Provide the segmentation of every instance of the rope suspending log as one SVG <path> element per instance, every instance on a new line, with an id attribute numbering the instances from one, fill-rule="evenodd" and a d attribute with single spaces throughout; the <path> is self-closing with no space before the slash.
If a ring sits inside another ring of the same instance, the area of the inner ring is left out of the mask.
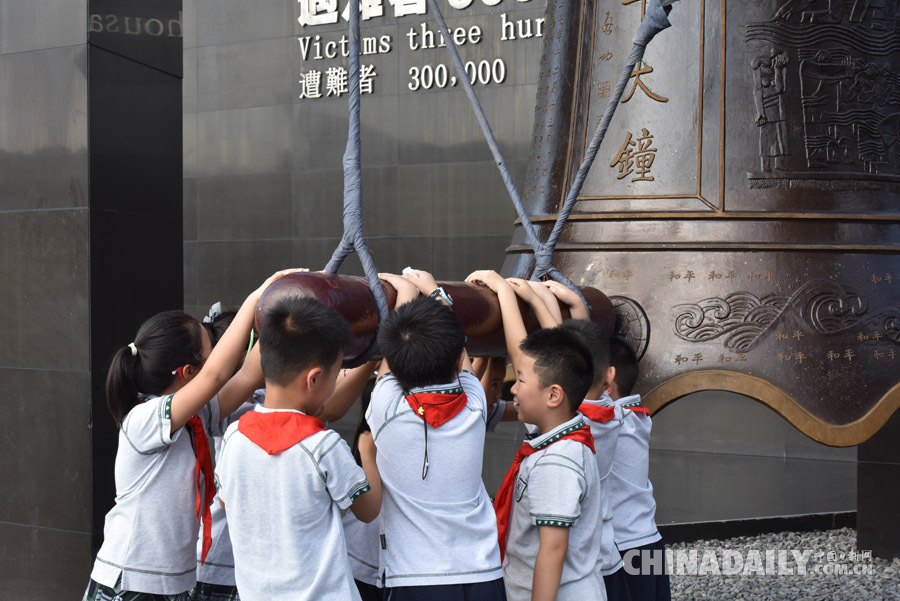
<path id="1" fill-rule="evenodd" d="M 562 283 L 574 291 L 584 300 L 576 285 L 553 265 L 553 258 L 556 246 L 569 217 L 624 91 L 638 61 L 642 59 L 647 45 L 657 33 L 670 26 L 667 16 L 675 0 L 650 0 L 645 16 L 637 32 L 632 49 L 602 118 L 591 140 L 572 186 L 560 210 L 554 227 L 546 243 L 541 242 L 537 231 L 524 207 L 519 194 L 473 86 L 468 77 L 454 41 L 450 33 L 436 0 L 428 0 L 459 78 L 467 95 L 521 223 L 528 243 L 532 248 L 535 259 L 535 268 L 530 279 L 537 280 L 547 277 Z"/>
<path id="2" fill-rule="evenodd" d="M 355 251 L 359 257 L 370 289 L 375 299 L 379 317 L 379 330 L 383 321 L 387 318 L 389 311 L 388 303 L 376 267 L 367 247 L 363 231 L 361 174 L 360 97 L 360 13 L 359 0 L 349 0 L 349 120 L 347 144 L 343 158 L 344 186 L 343 203 L 343 237 L 324 270 L 328 273 L 336 274 L 345 258 Z M 374 353 L 377 347 L 377 333 L 368 349 L 354 362 L 357 366 L 366 362 Z"/>

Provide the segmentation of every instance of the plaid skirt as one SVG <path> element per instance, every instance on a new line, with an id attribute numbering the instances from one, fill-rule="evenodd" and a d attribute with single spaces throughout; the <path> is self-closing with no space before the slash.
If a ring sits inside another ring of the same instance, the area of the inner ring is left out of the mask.
<path id="1" fill-rule="evenodd" d="M 197 582 L 195 588 L 190 591 L 189 596 L 190 601 L 240 601 L 240 599 L 236 586 L 221 585 Z"/>
<path id="2" fill-rule="evenodd" d="M 190 601 L 190 597 L 188 592 L 172 595 L 165 595 L 125 591 L 117 592 L 110 588 L 91 580 L 83 597 L 83 601 Z"/>

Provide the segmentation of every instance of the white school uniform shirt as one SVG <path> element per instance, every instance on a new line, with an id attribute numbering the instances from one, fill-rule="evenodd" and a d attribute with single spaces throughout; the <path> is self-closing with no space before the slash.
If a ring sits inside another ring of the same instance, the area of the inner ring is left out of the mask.
<path id="1" fill-rule="evenodd" d="M 615 412 L 614 418 L 606 422 L 596 422 L 584 415 L 584 421 L 590 427 L 596 451 L 594 455 L 600 476 L 600 489 L 602 514 L 601 537 L 601 559 L 600 568 L 602 576 L 607 576 L 612 574 L 623 567 L 623 561 L 615 542 L 612 504 L 610 500 L 608 478 L 612 465 L 620 430 L 623 422 L 623 409 L 615 403 L 605 392 L 599 400 L 590 400 L 586 399 L 582 402 L 601 407 L 613 407 Z"/>
<path id="2" fill-rule="evenodd" d="M 413 389 L 417 393 L 448 391 L 461 385 L 467 396 L 467 404 L 458 414 L 438 428 L 427 427 L 428 470 L 426 478 L 422 478 L 425 453 L 425 423 L 413 412 L 396 378 L 391 373 L 380 378 L 373 391 L 366 417 L 378 449 L 377 464 L 383 485 L 383 500 L 381 513 L 385 547 L 382 551 L 385 587 L 441 585 L 486 582 L 502 578 L 495 514 L 481 477 L 486 426 L 485 418 L 486 404 L 483 388 L 476 376 L 462 371 L 457 382 Z"/>
<path id="3" fill-rule="evenodd" d="M 360 522 L 351 511 L 344 513 L 342 521 L 351 571 L 354 579 L 373 586 L 381 588 L 380 573 L 381 575 L 380 538 L 382 529 L 380 516 L 368 523 Z"/>
<path id="4" fill-rule="evenodd" d="M 649 444 L 652 425 L 652 419 L 647 415 L 629 410 L 628 406 L 640 405 L 640 395 L 631 395 L 616 402 L 624 408 L 624 418 L 617 445 L 612 467 L 608 477 L 610 501 L 612 505 L 616 544 L 621 552 L 661 540 L 655 520 L 655 504 L 652 485 L 648 477 L 649 469 Z"/>
<path id="5" fill-rule="evenodd" d="M 225 586 L 235 586 L 233 551 L 225 512 L 222 508 L 217 494 L 210 508 L 211 512 L 211 534 L 212 542 L 207 554 L 205 562 L 201 563 L 204 526 L 201 524 L 196 550 L 197 572 L 197 582 Z M 220 423 L 220 431 L 224 433 L 230 425 L 235 422 L 244 414 L 254 409 L 254 403 L 261 404 L 265 399 L 264 389 L 254 392 L 253 403 L 245 403 L 229 416 L 222 419 Z M 223 436 L 215 435 L 213 441 L 216 460 L 220 456 Z"/>
<path id="6" fill-rule="evenodd" d="M 219 495 L 225 504 L 234 555 L 236 584 L 243 601 L 359 600 L 359 595 L 351 574 L 341 521 L 341 510 L 347 510 L 356 498 L 370 489 L 363 469 L 357 465 L 347 444 L 335 431 L 326 429 L 313 434 L 282 452 L 270 455 L 245 436 L 234 423 L 225 433 L 222 451 L 216 470 Z M 268 409 L 257 405 L 257 412 L 292 411 Z"/>
<path id="7" fill-rule="evenodd" d="M 535 565 L 540 545 L 539 530 L 541 526 L 569 527 L 569 540 L 556 601 L 606 600 L 606 593 L 600 570 L 602 509 L 600 477 L 594 455 L 586 445 L 573 440 L 554 441 L 586 425 L 580 412 L 574 418 L 548 432 L 528 441 L 538 451 L 522 460 L 515 484 L 506 551 L 503 566 L 504 580 L 509 601 L 530 601 Z"/>
<path id="8" fill-rule="evenodd" d="M 173 395 L 150 398 L 129 411 L 122 423 L 115 463 L 116 503 L 106 516 L 103 543 L 97 555 L 91 576 L 94 581 L 116 590 L 168 595 L 180 594 L 192 588 L 196 581 L 195 547 L 199 530 L 195 511 L 197 490 L 195 475 L 196 457 L 189 428 L 182 427 L 171 434 L 171 406 Z M 218 433 L 219 401 L 215 397 L 198 413 L 208 434 Z"/>

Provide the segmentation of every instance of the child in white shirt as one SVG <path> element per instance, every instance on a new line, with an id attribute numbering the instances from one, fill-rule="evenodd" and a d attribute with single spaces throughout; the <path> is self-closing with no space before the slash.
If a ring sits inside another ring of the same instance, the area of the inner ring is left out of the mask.
<path id="1" fill-rule="evenodd" d="M 350 341 L 350 330 L 342 316 L 315 300 L 288 296 L 275 304 L 264 317 L 260 335 L 261 359 L 266 382 L 265 405 L 245 415 L 226 432 L 221 456 L 216 471 L 220 494 L 226 513 L 234 551 L 236 583 L 243 601 L 333 600 L 360 599 L 350 571 L 340 512 L 349 509 L 363 522 L 373 521 L 381 507 L 381 485 L 375 465 L 375 450 L 370 435 L 359 438 L 363 468 L 358 467 L 347 444 L 316 417 L 334 391 L 345 345 Z"/>
<path id="2" fill-rule="evenodd" d="M 394 601 L 413 599 L 505 599 L 494 515 L 481 477 L 485 432 L 486 405 L 483 389 L 474 374 L 464 347 L 465 335 L 458 319 L 447 305 L 452 301 L 426 272 L 414 271 L 408 277 L 382 276 L 398 290 L 398 306 L 382 327 L 379 343 L 384 358 L 366 417 L 378 449 L 378 466 L 384 483 L 383 538 L 383 576 L 388 598 Z M 419 291 L 435 298 L 415 298 Z"/>

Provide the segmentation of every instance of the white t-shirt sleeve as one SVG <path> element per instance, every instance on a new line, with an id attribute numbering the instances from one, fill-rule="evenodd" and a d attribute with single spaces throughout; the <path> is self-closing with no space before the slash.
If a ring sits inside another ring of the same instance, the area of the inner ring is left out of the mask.
<path id="1" fill-rule="evenodd" d="M 145 454 L 156 452 L 173 443 L 178 437 L 183 428 L 179 428 L 173 435 L 171 431 L 171 405 L 174 394 L 161 397 L 155 397 L 137 405 L 131 409 L 123 421 L 121 429 L 126 439 L 138 453 Z"/>
<path id="2" fill-rule="evenodd" d="M 324 478 L 326 487 L 332 499 L 341 510 L 346 510 L 361 495 L 369 491 L 370 486 L 363 469 L 356 464 L 348 444 L 334 431 L 328 431 L 325 435 L 325 440 L 319 444 L 321 451 L 317 459 L 320 471 Z"/>
<path id="3" fill-rule="evenodd" d="M 378 439 L 382 426 L 386 423 L 390 409 L 392 400 L 396 400 L 398 396 L 402 395 L 402 390 L 396 379 L 392 374 L 388 373 L 381 377 L 377 382 L 372 391 L 370 403 L 365 416 L 375 441 Z"/>
<path id="4" fill-rule="evenodd" d="M 467 395 L 469 404 L 480 410 L 486 423 L 487 406 L 486 397 L 483 386 L 476 376 L 466 370 L 459 373 L 459 379 L 460 383 Z"/>
<path id="5" fill-rule="evenodd" d="M 554 454 L 548 450 L 539 460 L 530 473 L 525 493 L 529 498 L 530 515 L 532 524 L 539 526 L 573 527 L 581 515 L 582 509 L 582 502 L 587 486 L 585 475 L 582 468 L 566 456 Z"/>

